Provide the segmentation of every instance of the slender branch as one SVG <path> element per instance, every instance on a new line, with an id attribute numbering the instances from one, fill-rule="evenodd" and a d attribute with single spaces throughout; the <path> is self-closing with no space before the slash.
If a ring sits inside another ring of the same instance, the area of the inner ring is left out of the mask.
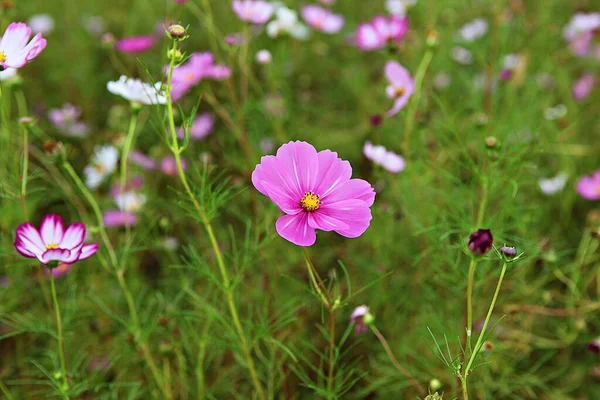
<path id="1" fill-rule="evenodd" d="M 58 349 L 62 376 L 61 377 L 63 381 L 64 387 L 62 390 L 68 389 L 68 384 L 66 364 L 66 359 L 64 350 L 63 339 L 62 323 L 60 310 L 56 293 L 55 284 L 54 274 L 52 270 L 50 270 L 50 274 L 51 291 L 55 314 L 56 320 L 57 329 L 58 337 Z M 63 392 L 65 399 L 69 399 L 68 395 Z"/>

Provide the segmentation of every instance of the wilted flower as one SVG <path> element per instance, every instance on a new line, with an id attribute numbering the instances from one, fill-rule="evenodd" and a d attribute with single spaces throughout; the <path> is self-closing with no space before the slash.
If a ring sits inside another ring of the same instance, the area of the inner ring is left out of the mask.
<path id="1" fill-rule="evenodd" d="M 270 64 L 272 60 L 272 56 L 270 51 L 265 49 L 261 50 L 256 53 L 256 61 L 260 64 Z"/>
<path id="2" fill-rule="evenodd" d="M 468 42 L 472 42 L 482 37 L 487 33 L 488 29 L 488 25 L 487 21 L 481 18 L 478 18 L 462 26 L 460 30 L 458 35 L 460 40 Z"/>
<path id="3" fill-rule="evenodd" d="M 104 182 L 108 176 L 112 174 L 116 169 L 119 156 L 119 152 L 116 147 L 109 145 L 97 147 L 89 165 L 84 168 L 84 172 L 86 185 L 91 189 L 97 188 L 100 184 Z"/>
<path id="4" fill-rule="evenodd" d="M 32 31 L 28 25 L 22 22 L 13 22 L 6 28 L 5 32 L 0 41 L 0 65 L 4 68 L 13 68 L 17 69 L 22 67 L 39 55 L 43 51 L 47 44 L 46 39 L 43 38 L 41 33 L 36 34 L 29 42 Z"/>
<path id="5" fill-rule="evenodd" d="M 572 93 L 574 98 L 579 101 L 585 100 L 591 92 L 593 88 L 595 81 L 594 75 L 590 73 L 586 73 L 581 76 L 575 83 L 572 89 Z"/>
<path id="6" fill-rule="evenodd" d="M 174 101 L 180 98 L 203 79 L 213 79 L 220 80 L 229 78 L 231 74 L 231 69 L 224 65 L 218 64 L 214 64 L 214 58 L 212 54 L 208 52 L 196 53 L 192 54 L 187 63 L 178 66 L 173 70 L 172 81 L 172 97 Z M 165 67 L 165 74 L 168 74 L 169 66 Z"/>
<path id="7" fill-rule="evenodd" d="M 600 170 L 596 170 L 592 176 L 586 176 L 582 177 L 578 180 L 576 185 L 576 189 L 579 194 L 586 199 L 591 200 L 600 200 Z"/>
<path id="8" fill-rule="evenodd" d="M 47 34 L 54 30 L 55 25 L 54 20 L 50 15 L 46 14 L 38 14 L 31 17 L 27 22 L 31 29 L 34 34 L 40 33 Z"/>
<path id="9" fill-rule="evenodd" d="M 178 174 L 178 170 L 176 160 L 173 156 L 166 156 L 161 160 L 160 168 L 163 173 L 168 176 L 174 176 Z M 185 171 L 187 167 L 187 163 L 185 159 L 181 159 L 182 169 Z"/>
<path id="10" fill-rule="evenodd" d="M 65 230 L 62 219 L 59 215 L 53 214 L 49 214 L 44 217 L 41 223 L 39 230 L 28 222 L 21 224 L 16 230 L 16 238 L 14 244 L 17 251 L 22 255 L 29 258 L 37 258 L 41 263 L 46 265 L 54 261 L 62 263 L 71 264 L 89 257 L 95 254 L 98 249 L 98 244 L 84 244 L 86 233 L 85 225 L 81 223 L 75 223 L 71 225 Z"/>
<path id="11" fill-rule="evenodd" d="M 327 9 L 314 5 L 307 5 L 302 8 L 302 17 L 306 23 L 316 30 L 327 33 L 332 34 L 339 32 L 342 28 L 344 24 L 344 17 L 334 13 Z"/>
<path id="12" fill-rule="evenodd" d="M 274 9 L 272 4 L 266 1 L 260 0 L 234 0 L 232 4 L 232 9 L 241 20 L 261 25 L 267 22 L 271 17 L 273 15 Z"/>
<path id="13" fill-rule="evenodd" d="M 385 74 L 389 84 L 386 88 L 387 97 L 395 100 L 393 108 L 388 112 L 388 116 L 392 116 L 395 115 L 406 105 L 414 90 L 414 81 L 409 72 L 396 61 L 389 61 L 385 67 Z"/>
<path id="14" fill-rule="evenodd" d="M 156 161 L 142 152 L 137 150 L 135 150 L 130 153 L 129 162 L 139 166 L 146 170 L 152 170 L 156 169 L 158 165 Z"/>
<path id="15" fill-rule="evenodd" d="M 215 115 L 209 112 L 198 115 L 194 120 L 190 129 L 190 138 L 197 140 L 201 140 L 208 136 L 212 131 L 214 126 L 215 120 Z M 184 131 L 182 127 L 177 130 L 177 134 L 180 139 L 184 139 Z"/>
<path id="16" fill-rule="evenodd" d="M 373 324 L 374 320 L 374 316 L 370 313 L 369 309 L 366 305 L 362 305 L 355 308 L 352 313 L 350 317 L 350 321 L 355 324 L 355 334 L 359 335 L 365 333 L 369 330 L 369 326 Z"/>
<path id="17" fill-rule="evenodd" d="M 461 47 L 456 46 L 451 49 L 451 57 L 456 61 L 464 65 L 468 65 L 472 63 L 473 59 L 472 55 L 470 51 L 462 47 Z"/>
<path id="18" fill-rule="evenodd" d="M 400 16 L 375 16 L 370 22 L 360 24 L 357 30 L 355 38 L 357 46 L 362 50 L 366 51 L 380 49 L 389 44 L 399 43 L 405 35 L 408 29 L 408 19 Z"/>
<path id="19" fill-rule="evenodd" d="M 157 37 L 153 35 L 142 35 L 138 36 L 127 37 L 119 40 L 115 43 L 115 50 L 126 53 L 139 53 L 147 51 L 151 49 L 155 45 L 157 41 Z"/>
<path id="20" fill-rule="evenodd" d="M 66 136 L 79 137 L 83 137 L 87 136 L 89 129 L 86 123 L 78 120 L 81 115 L 81 109 L 69 103 L 65 103 L 60 109 L 51 109 L 48 114 L 48 117 L 51 123 Z"/>
<path id="21" fill-rule="evenodd" d="M 477 255 L 484 255 L 492 249 L 493 243 L 493 237 L 490 229 L 479 229 L 470 235 L 467 244 L 470 251 Z"/>
<path id="22" fill-rule="evenodd" d="M 139 79 L 129 78 L 122 75 L 118 81 L 111 81 L 107 83 L 107 87 L 108 91 L 116 95 L 118 95 L 131 102 L 148 105 L 166 104 L 166 98 L 164 93 L 161 89 L 160 81 L 153 86 L 149 84 L 141 82 Z"/>
<path id="23" fill-rule="evenodd" d="M 405 168 L 405 162 L 402 157 L 388 150 L 383 146 L 375 146 L 370 142 L 366 142 L 363 148 L 363 153 L 367 159 L 382 167 L 389 172 L 393 173 L 397 173 L 401 171 Z"/>
<path id="24" fill-rule="evenodd" d="M 284 6 L 279 6 L 275 12 L 276 19 L 267 24 L 266 29 L 267 35 L 270 37 L 275 38 L 283 34 L 286 34 L 298 40 L 306 40 L 310 35 L 310 31 L 308 27 L 299 21 L 297 12 Z"/>
<path id="25" fill-rule="evenodd" d="M 537 182 L 540 189 L 544 194 L 548 195 L 552 195 L 562 191 L 566 184 L 568 180 L 568 176 L 565 172 L 561 172 L 554 177 L 545 179 L 541 179 Z"/>
<path id="26" fill-rule="evenodd" d="M 256 189 L 269 198 L 286 214 L 278 219 L 276 225 L 277 232 L 285 239 L 299 246 L 312 246 L 316 240 L 316 229 L 327 231 L 335 231 L 345 237 L 353 238 L 362 235 L 369 226 L 372 217 L 370 207 L 374 203 L 375 194 L 370 184 L 362 179 L 351 179 L 352 169 L 349 163 L 338 158 L 336 153 L 326 149 L 318 153 L 313 146 L 305 142 L 298 141 L 285 144 L 279 148 L 275 156 L 263 156 L 252 174 L 252 182 Z"/>

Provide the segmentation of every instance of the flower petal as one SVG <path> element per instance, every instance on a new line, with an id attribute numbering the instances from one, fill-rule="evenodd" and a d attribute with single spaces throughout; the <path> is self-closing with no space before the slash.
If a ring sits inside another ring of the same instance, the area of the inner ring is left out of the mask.
<path id="1" fill-rule="evenodd" d="M 95 243 L 91 243 L 93 244 L 87 244 L 82 247 L 81 252 L 79 256 L 79 260 L 83 260 L 88 258 L 95 254 L 97 251 L 99 247 L 99 245 Z"/>
<path id="2" fill-rule="evenodd" d="M 56 249 L 49 249 L 44 252 L 41 257 L 40 260 L 43 264 L 47 264 L 52 261 L 65 261 L 70 258 L 71 252 L 67 249 L 62 249 L 58 248 Z"/>
<path id="3" fill-rule="evenodd" d="M 41 237 L 37 229 L 31 224 L 31 223 L 27 222 L 20 225 L 16 230 L 16 237 L 15 246 L 17 241 L 20 243 L 20 247 L 26 249 L 29 253 L 36 254 L 42 254 L 45 250 L 45 246 Z"/>
<path id="4" fill-rule="evenodd" d="M 64 234 L 60 243 L 58 243 L 58 248 L 73 249 L 81 245 L 85 239 L 86 231 L 85 225 L 82 223 L 74 223 L 68 227 Z"/>
<path id="5" fill-rule="evenodd" d="M 277 220 L 276 225 L 277 232 L 285 239 L 299 246 L 310 246 L 314 244 L 316 240 L 316 235 L 315 230 L 308 225 L 308 220 L 307 213 L 300 213 L 295 215 L 284 215 Z"/>
<path id="6" fill-rule="evenodd" d="M 308 143 L 300 141 L 286 143 L 278 149 L 276 156 L 292 181 L 290 183 L 295 187 L 297 192 L 301 193 L 302 195 L 306 192 L 314 190 L 318 171 L 318 159 L 317 152 L 313 146 Z"/>
<path id="7" fill-rule="evenodd" d="M 252 175 L 252 181 L 255 188 L 265 196 L 269 196 L 268 192 L 263 185 L 263 182 L 268 182 L 273 186 L 277 187 L 290 198 L 294 198 L 300 201 L 304 193 L 298 189 L 294 183 L 293 178 L 283 166 L 278 157 L 272 156 L 263 156 L 261 159 L 261 163 L 257 165 Z"/>
<path id="8" fill-rule="evenodd" d="M 326 208 L 329 204 L 338 202 L 343 200 L 356 199 L 364 201 L 369 208 L 373 204 L 375 196 L 374 190 L 367 181 L 360 179 L 350 179 L 350 180 L 340 185 L 328 195 L 321 197 L 322 204 L 321 209 L 324 205 Z"/>
<path id="9" fill-rule="evenodd" d="M 32 251 L 30 251 L 26 244 L 22 241 L 18 239 L 14 242 L 14 246 L 17 251 L 22 255 L 29 258 L 35 258 L 36 254 Z"/>
<path id="10" fill-rule="evenodd" d="M 44 217 L 41 223 L 40 228 L 41 237 L 45 246 L 52 244 L 56 244 L 60 243 L 63 237 L 64 233 L 64 227 L 62 219 L 59 215 L 55 214 L 49 214 Z"/>
<path id="11" fill-rule="evenodd" d="M 315 229 L 319 229 L 323 231 L 334 231 L 345 230 L 350 228 L 350 226 L 344 222 L 336 218 L 332 217 L 328 215 L 324 212 L 319 212 L 320 210 L 316 211 L 308 214 L 308 223 L 310 227 Z"/>
<path id="12" fill-rule="evenodd" d="M 341 229 L 335 229 L 336 232 L 343 236 L 351 238 L 357 237 L 363 234 L 369 226 L 372 218 L 371 211 L 370 209 L 363 200 L 351 199 L 328 204 L 323 206 L 319 210 L 320 214 L 338 220 L 347 225 L 348 226 Z"/>
<path id="13" fill-rule="evenodd" d="M 349 181 L 352 174 L 352 169 L 349 162 L 338 158 L 337 153 L 327 150 L 323 150 L 318 153 L 318 169 L 319 171 L 316 179 L 317 185 L 314 189 L 314 192 L 322 197 L 326 196 L 334 190 L 340 185 Z"/>

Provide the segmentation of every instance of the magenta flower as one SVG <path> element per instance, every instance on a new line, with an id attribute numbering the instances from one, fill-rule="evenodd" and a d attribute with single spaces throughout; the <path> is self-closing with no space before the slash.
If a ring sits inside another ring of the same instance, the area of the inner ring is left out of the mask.
<path id="1" fill-rule="evenodd" d="M 61 216 L 54 214 L 49 214 L 44 217 L 41 223 L 39 231 L 33 225 L 28 222 L 21 224 L 16 230 L 16 238 L 14 244 L 17 251 L 22 255 L 29 258 L 37 258 L 41 263 L 46 265 L 53 261 L 63 262 L 69 264 L 88 258 L 96 253 L 98 249 L 98 244 L 84 244 L 86 233 L 85 225 L 81 223 L 75 223 L 71 225 L 65 230 Z"/>
<path id="2" fill-rule="evenodd" d="M 36 34 L 29 42 L 32 31 L 28 25 L 22 22 L 13 22 L 6 28 L 5 32 L 0 41 L 0 64 L 4 69 L 9 68 L 17 69 L 22 67 L 39 55 L 46 47 L 47 41 L 43 38 L 41 33 Z"/>
<path id="3" fill-rule="evenodd" d="M 586 73 L 577 80 L 573 86 L 572 90 L 572 94 L 574 98 L 578 101 L 582 101 L 586 99 L 592 91 L 595 81 L 594 75 L 590 73 Z"/>
<path id="4" fill-rule="evenodd" d="M 188 62 L 179 66 L 174 69 L 172 78 L 173 84 L 172 95 L 174 101 L 180 98 L 203 79 L 207 78 L 219 80 L 230 78 L 231 73 L 231 69 L 224 65 L 214 64 L 214 57 L 210 52 L 203 53 L 193 53 Z M 168 74 L 168 65 L 165 69 L 165 74 Z"/>
<path id="5" fill-rule="evenodd" d="M 138 36 L 127 37 L 120 40 L 115 43 L 115 50 L 126 53 L 139 53 L 144 52 L 150 50 L 154 46 L 157 41 L 157 37 L 152 35 L 144 35 Z"/>
<path id="6" fill-rule="evenodd" d="M 338 158 L 337 153 L 327 150 L 317 152 L 313 146 L 305 142 L 298 141 L 285 144 L 279 148 L 275 156 L 263 156 L 252 174 L 252 183 L 259 192 L 268 197 L 286 214 L 278 219 L 276 225 L 277 232 L 285 239 L 299 246 L 312 246 L 316 240 L 316 228 L 325 231 L 334 231 L 345 237 L 354 238 L 363 234 L 369 226 L 372 217 L 370 207 L 374 203 L 375 193 L 369 182 L 359 179 L 351 179 L 352 169 L 349 163 Z"/>
<path id="7" fill-rule="evenodd" d="M 266 23 L 270 19 L 274 12 L 274 8 L 272 4 L 266 1 L 260 0 L 234 0 L 232 4 L 232 9 L 241 20 L 253 23 L 259 25 Z"/>
<path id="8" fill-rule="evenodd" d="M 586 199 L 591 200 L 600 200 L 600 170 L 596 170 L 592 176 L 584 176 L 579 179 L 576 184 L 576 189 L 579 194 Z"/>
<path id="9" fill-rule="evenodd" d="M 389 61 L 385 67 L 385 74 L 390 84 L 386 88 L 386 93 L 389 98 L 395 100 L 394 107 L 386 114 L 391 117 L 395 115 L 406 105 L 414 90 L 414 81 L 409 72 L 397 62 L 393 61 Z"/>
<path id="10" fill-rule="evenodd" d="M 316 30 L 327 33 L 332 34 L 339 32 L 343 26 L 345 21 L 343 16 L 335 14 L 329 10 L 316 5 L 307 5 L 302 8 L 301 14 L 305 22 Z"/>
<path id="11" fill-rule="evenodd" d="M 382 16 L 377 16 L 369 22 L 360 24 L 355 37 L 357 46 L 362 50 L 367 51 L 381 49 L 387 44 L 399 43 L 405 35 L 408 29 L 408 19 L 400 16 L 392 16 L 388 17 Z"/>
<path id="12" fill-rule="evenodd" d="M 53 125 L 65 135 L 75 137 L 85 137 L 89 132 L 89 126 L 84 122 L 79 120 L 81 113 L 81 109 L 69 103 L 65 103 L 60 109 L 51 109 L 48 114 L 48 118 Z"/>
<path id="13" fill-rule="evenodd" d="M 214 126 L 215 120 L 214 114 L 210 113 L 204 113 L 197 116 L 194 120 L 190 129 L 190 138 L 197 140 L 201 140 L 208 136 L 212 131 Z M 183 128 L 179 128 L 177 132 L 179 138 L 182 139 L 184 138 L 184 133 Z"/>

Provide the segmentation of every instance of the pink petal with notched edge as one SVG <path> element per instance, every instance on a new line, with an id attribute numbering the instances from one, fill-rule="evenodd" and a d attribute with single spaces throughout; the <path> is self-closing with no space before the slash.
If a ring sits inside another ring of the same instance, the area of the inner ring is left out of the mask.
<path id="1" fill-rule="evenodd" d="M 293 243 L 300 246 L 310 246 L 314 244 L 316 240 L 316 231 L 308 225 L 308 218 L 307 213 L 300 213 L 295 215 L 285 215 L 279 218 L 276 223 L 276 229 L 280 236 Z"/>
<path id="2" fill-rule="evenodd" d="M 63 249 L 57 248 L 59 249 L 49 249 L 45 251 L 40 259 L 41 263 L 47 264 L 52 261 L 65 261 L 70 257 L 71 253 L 68 249 Z"/>
<path id="3" fill-rule="evenodd" d="M 40 228 L 41 237 L 45 246 L 45 247 L 50 244 L 54 244 L 57 245 L 62 240 L 64 232 L 64 227 L 62 219 L 59 215 L 55 214 L 49 214 L 44 217 L 41 223 Z"/>
<path id="4" fill-rule="evenodd" d="M 350 180 L 352 172 L 352 169 L 349 162 L 341 160 L 336 153 L 329 150 L 323 150 L 318 153 L 318 160 L 319 172 L 316 179 L 317 185 L 314 192 L 322 197 L 326 196 L 342 184 Z"/>
<path id="5" fill-rule="evenodd" d="M 30 253 L 35 255 L 39 254 L 41 255 L 45 250 L 45 246 L 41 237 L 38 231 L 31 223 L 27 222 L 20 225 L 16 230 L 16 239 L 20 242 L 21 246 L 19 247 L 26 249 Z"/>
<path id="6" fill-rule="evenodd" d="M 336 231 L 345 230 L 350 228 L 350 226 L 341 220 L 337 218 L 332 217 L 328 215 L 324 212 L 318 210 L 308 214 L 308 223 L 311 228 L 318 229 L 325 231 Z"/>
<path id="7" fill-rule="evenodd" d="M 323 203 L 322 207 L 332 203 L 350 199 L 357 199 L 363 201 L 369 207 L 374 203 L 375 193 L 371 186 L 367 181 L 360 179 L 351 179 L 338 187 L 329 194 L 321 197 L 322 203 Z"/>
<path id="8" fill-rule="evenodd" d="M 322 204 L 317 212 L 331 218 L 341 221 L 348 226 L 340 229 L 334 229 L 337 233 L 345 237 L 354 238 L 363 234 L 369 226 L 372 218 L 371 211 L 366 202 L 356 199 L 350 199 L 332 203 Z"/>
<path id="9" fill-rule="evenodd" d="M 291 181 L 296 193 L 302 193 L 301 197 L 308 191 L 314 190 L 318 171 L 318 157 L 315 148 L 311 145 L 302 141 L 296 141 L 285 144 L 278 149 L 277 154 L 277 158 L 281 160 L 281 164 Z"/>
<path id="10" fill-rule="evenodd" d="M 45 48 L 47 44 L 47 40 L 43 38 L 41 33 L 37 33 L 28 45 L 24 49 L 22 53 L 25 54 L 26 61 L 30 61 L 39 55 Z"/>
<path id="11" fill-rule="evenodd" d="M 73 249 L 81 245 L 85 239 L 86 229 L 84 224 L 80 223 L 72 223 L 67 229 L 64 233 L 62 239 L 58 245 L 59 248 L 69 249 Z"/>
<path id="12" fill-rule="evenodd" d="M 17 238 L 15 241 L 14 246 L 17 251 L 22 255 L 29 258 L 36 258 L 36 253 L 29 249 L 25 243 Z"/>
<path id="13" fill-rule="evenodd" d="M 87 244 L 82 247 L 81 252 L 79 256 L 79 260 L 83 260 L 88 258 L 95 254 L 97 251 L 99 247 L 99 245 L 95 243 L 91 243 L 93 244 Z"/>
<path id="14" fill-rule="evenodd" d="M 286 172 L 278 158 L 274 156 L 263 156 L 260 163 L 256 168 L 252 175 L 252 181 L 257 190 L 267 197 L 275 196 L 271 199 L 285 212 L 295 214 L 301 210 L 299 203 L 304 194 L 291 183 L 292 178 Z"/>

